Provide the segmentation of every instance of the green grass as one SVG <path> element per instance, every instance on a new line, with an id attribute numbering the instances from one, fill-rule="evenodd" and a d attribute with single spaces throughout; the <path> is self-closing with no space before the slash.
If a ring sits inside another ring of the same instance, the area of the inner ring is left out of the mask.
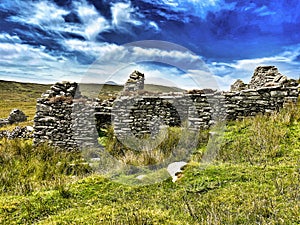
<path id="1" fill-rule="evenodd" d="M 209 164 L 204 164 L 199 161 L 192 161 L 186 168 L 181 179 L 174 184 L 170 179 L 144 186 L 133 186 L 114 182 L 108 177 L 92 174 L 83 178 L 62 172 L 57 173 L 52 170 L 57 164 L 55 160 L 63 160 L 59 156 L 49 159 L 47 172 L 46 185 L 39 185 L 27 192 L 20 191 L 19 185 L 11 183 L 10 191 L 2 191 L 0 199 L 0 222 L 4 224 L 138 224 L 300 224 L 300 194 L 299 190 L 300 174 L 300 146 L 299 142 L 300 120 L 300 107 L 291 107 L 287 110 L 267 116 L 259 116 L 238 122 L 231 122 L 227 127 L 224 135 L 220 137 L 220 149 L 214 162 Z M 29 175 L 25 175 L 33 162 L 41 162 L 39 169 L 43 168 L 42 150 L 36 150 L 28 143 L 27 147 L 17 147 L 24 142 L 18 142 L 13 144 L 4 143 L 2 147 L 12 145 L 10 152 L 14 152 L 6 161 L 15 173 L 18 169 L 22 175 L 17 175 L 15 180 L 22 179 L 29 182 L 36 176 L 34 171 Z M 50 174 L 60 177 L 64 180 L 61 185 L 53 184 Z M 29 162 L 21 159 L 22 151 L 28 152 L 32 151 Z M 205 151 L 203 144 L 199 151 Z M 8 172 L 1 177 L 8 176 Z"/>
<path id="2" fill-rule="evenodd" d="M 62 183 L 69 181 L 71 177 L 75 175 L 79 177 L 84 174 L 89 173 L 91 170 L 89 166 L 85 163 L 84 163 L 80 152 L 67 152 L 51 147 L 47 145 L 33 146 L 32 140 L 12 140 L 0 139 L 0 161 L 1 165 L 0 170 L 0 194 L 4 194 L 25 195 L 43 189 L 54 188 Z"/>
<path id="3" fill-rule="evenodd" d="M 299 160 L 300 140 L 300 130 L 299 123 L 300 113 L 299 106 L 290 105 L 288 108 L 284 109 L 279 113 L 274 113 L 271 115 L 259 115 L 254 118 L 247 118 L 240 122 L 231 124 L 227 128 L 218 159 L 223 162 L 242 163 L 249 163 L 252 165 L 259 164 L 263 164 L 263 165 L 290 161 L 293 162 L 298 158 Z"/>
<path id="4" fill-rule="evenodd" d="M 139 166 L 143 165 L 146 166 L 155 164 L 160 163 L 166 161 L 170 156 L 174 160 L 178 159 L 183 158 L 189 148 L 192 151 L 197 149 L 202 145 L 207 143 L 208 139 L 208 130 L 203 131 L 199 134 L 190 131 L 184 127 L 169 127 L 160 131 L 155 137 L 154 141 L 150 135 L 146 135 L 142 138 L 138 139 L 134 137 L 130 137 L 121 140 L 116 138 L 112 127 L 109 127 L 106 132 L 106 136 L 100 138 L 101 142 L 105 147 L 107 152 L 108 152 L 117 159 L 122 162 L 126 164 L 134 165 Z"/>
<path id="5" fill-rule="evenodd" d="M 23 83 L 8 81 L 2 81 L 1 79 L 0 84 L 0 118 L 7 118 L 12 109 L 17 108 L 23 111 L 28 117 L 28 122 L 19 124 L 23 126 L 29 125 L 33 125 L 32 121 L 35 114 L 36 99 L 40 97 L 42 93 L 49 89 L 50 85 Z M 5 126 L 0 129 L 13 129 L 14 126 Z"/>
<path id="6" fill-rule="evenodd" d="M 122 175 L 119 180 L 114 180 L 108 175 L 101 175 L 91 172 L 91 168 L 82 159 L 82 155 L 75 152 L 66 153 L 47 146 L 33 146 L 31 140 L 0 140 L 0 224 L 250 224 L 300 224 L 300 107 L 292 105 L 280 112 L 269 115 L 261 115 L 235 122 L 228 123 L 223 134 L 215 137 L 215 142 L 204 144 L 208 134 L 204 132 L 201 136 L 199 146 L 192 156 L 192 160 L 185 169 L 180 179 L 174 184 L 170 178 L 159 182 L 153 183 L 158 177 L 163 175 L 163 170 L 149 175 L 149 185 L 134 185 L 139 183 L 134 176 Z M 160 147 L 169 148 L 177 141 L 178 129 L 174 128 L 175 134 Z M 202 161 L 202 157 L 211 150 L 215 151 L 209 163 Z M 108 146 L 117 145 L 109 141 Z M 107 143 L 107 138 L 102 141 Z M 7 98 L 13 98 L 12 94 Z"/>

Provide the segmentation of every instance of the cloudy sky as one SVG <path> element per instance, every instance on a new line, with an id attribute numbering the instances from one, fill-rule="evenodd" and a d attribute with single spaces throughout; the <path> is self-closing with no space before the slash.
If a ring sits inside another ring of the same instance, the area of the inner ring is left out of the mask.
<path id="1" fill-rule="evenodd" d="M 64 80 L 101 83 L 112 80 L 118 83 L 124 82 L 131 71 L 137 69 L 146 74 L 146 82 L 178 86 L 186 88 L 212 87 L 222 89 L 228 89 L 229 85 L 238 78 L 248 82 L 256 66 L 261 65 L 276 65 L 283 74 L 293 78 L 299 78 L 300 72 L 300 0 L 294 0 L 186 0 L 115 0 L 111 1 L 103 0 L 0 0 L 0 79 L 46 83 Z"/>

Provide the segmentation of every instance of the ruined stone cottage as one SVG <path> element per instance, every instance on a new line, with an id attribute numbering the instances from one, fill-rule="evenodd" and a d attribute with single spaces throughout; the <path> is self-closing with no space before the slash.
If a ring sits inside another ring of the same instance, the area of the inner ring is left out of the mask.
<path id="1" fill-rule="evenodd" d="M 43 94 L 41 98 L 37 100 L 37 109 L 34 121 L 34 137 L 35 143 L 48 142 L 68 150 L 97 146 L 98 130 L 112 123 L 116 135 L 120 138 L 125 137 L 130 134 L 139 138 L 146 134 L 155 135 L 161 126 L 179 126 L 185 123 L 191 129 L 195 130 L 204 129 L 221 120 L 233 120 L 256 115 L 260 113 L 268 113 L 276 111 L 288 104 L 297 102 L 299 91 L 297 82 L 279 73 L 278 69 L 273 66 L 257 67 L 249 84 L 245 84 L 240 80 L 232 84 L 231 91 L 225 92 L 210 90 L 196 90 L 172 93 L 151 93 L 143 91 L 145 75 L 135 70 L 131 75 L 117 99 L 102 101 L 82 96 L 78 89 L 78 83 L 63 82 L 53 85 L 50 90 Z"/>

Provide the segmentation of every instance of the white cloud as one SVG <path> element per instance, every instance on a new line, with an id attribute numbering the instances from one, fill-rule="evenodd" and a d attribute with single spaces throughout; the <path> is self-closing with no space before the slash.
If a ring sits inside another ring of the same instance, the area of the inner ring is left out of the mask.
<path id="1" fill-rule="evenodd" d="M 149 26 L 153 28 L 157 31 L 160 31 L 161 30 L 157 24 L 158 23 L 153 22 L 155 21 L 150 21 L 149 24 Z"/>
<path id="2" fill-rule="evenodd" d="M 122 30 L 126 32 L 128 28 L 127 27 L 128 24 L 132 24 L 136 26 L 139 26 L 143 24 L 138 18 L 143 16 L 137 12 L 139 11 L 136 8 L 132 7 L 131 2 L 126 2 L 128 3 L 123 2 L 120 2 L 112 4 L 111 8 L 112 18 L 112 26 L 116 29 Z"/>
<path id="3" fill-rule="evenodd" d="M 89 52 L 89 54 L 97 58 L 98 58 L 89 68 L 82 78 L 83 82 L 93 82 L 102 83 L 111 80 L 121 84 L 125 82 L 128 78 L 128 76 L 133 70 L 138 69 L 147 74 L 146 82 L 155 82 L 162 83 L 169 86 L 176 86 L 190 89 L 200 87 L 206 88 L 210 85 L 211 88 L 217 88 L 217 84 L 212 75 L 208 73 L 208 68 L 198 55 L 196 55 L 191 52 L 180 49 L 175 45 L 169 45 L 165 42 L 158 41 L 154 43 L 153 42 L 138 42 L 122 46 L 106 43 L 98 43 L 75 40 L 65 40 L 64 44 L 68 50 L 73 51 Z M 181 76 L 185 73 L 193 74 L 193 76 Z M 147 62 L 153 66 L 144 66 L 145 62 Z M 153 48 L 154 44 L 158 48 Z M 210 76 L 210 80 L 206 78 Z"/>
<path id="4" fill-rule="evenodd" d="M 15 7 L 18 14 L 10 17 L 10 20 L 17 22 L 36 26 L 48 32 L 68 32 L 80 35 L 84 37 L 88 40 L 92 40 L 94 41 L 98 34 L 110 28 L 109 22 L 98 12 L 94 6 L 86 2 L 85 0 L 77 1 L 72 5 L 73 9 L 68 10 L 60 7 L 55 4 L 48 1 L 42 0 L 43 1 L 31 2 L 18 2 Z M 72 10 L 78 13 L 79 18 L 82 24 L 74 23 L 66 23 L 63 17 L 72 12 Z"/>
<path id="5" fill-rule="evenodd" d="M 36 48 L 26 44 L 16 43 L 8 43 L 0 42 L 0 79 L 37 82 L 38 83 L 52 83 L 56 81 L 63 80 L 68 73 L 75 74 L 73 72 L 66 70 L 66 67 L 69 62 L 63 57 L 56 57 L 52 56 L 46 52 L 44 47 L 40 47 Z M 80 68 L 79 66 L 76 67 Z"/>
<path id="6" fill-rule="evenodd" d="M 44 28 L 51 28 L 51 30 L 55 30 L 59 28 L 64 24 L 64 20 L 63 16 L 68 14 L 68 11 L 65 10 L 48 1 L 40 1 L 36 2 L 20 2 L 15 6 L 19 7 L 17 11 L 18 11 L 19 15 L 12 16 L 11 15 L 10 20 L 26 24 L 30 24 L 38 26 L 43 29 Z"/>
<path id="7" fill-rule="evenodd" d="M 5 33 L 0 33 L 0 42 L 5 43 L 21 43 L 21 39 L 18 36 L 14 35 L 13 36 L 9 34 Z"/>
<path id="8" fill-rule="evenodd" d="M 85 1 L 81 1 L 83 2 L 78 2 L 74 4 L 76 8 L 76 10 L 80 19 L 83 24 L 84 36 L 89 40 L 95 40 L 98 34 L 110 28 L 110 26 L 108 22 L 103 16 L 101 16 L 94 6 L 89 4 Z"/>
<path id="9" fill-rule="evenodd" d="M 10 20 L 15 22 L 37 26 L 47 32 L 55 32 L 60 33 L 67 32 L 76 34 L 82 36 L 86 39 L 92 41 L 96 41 L 96 37 L 103 32 L 108 30 L 115 29 L 122 32 L 130 32 L 132 26 L 140 26 L 144 24 L 148 29 L 154 29 L 159 31 L 158 25 L 154 22 L 143 22 L 144 16 L 138 12 L 138 9 L 133 7 L 130 2 L 119 2 L 111 4 L 112 21 L 106 20 L 97 10 L 93 5 L 84 0 L 74 1 L 70 9 L 67 9 L 60 7 L 53 3 L 45 0 L 42 0 L 34 2 L 23 2 L 16 1 L 14 8 L 17 14 L 9 17 Z M 75 11 L 82 24 L 76 23 L 66 23 L 63 17 Z"/>
<path id="10" fill-rule="evenodd" d="M 0 59 L 0 63 L 14 64 L 27 65 L 39 65 L 41 59 L 45 62 L 56 61 L 56 58 L 44 52 L 44 47 L 37 48 L 33 48 L 32 46 L 24 44 L 14 43 L 0 43 L 0 53 L 1 57 Z"/>
<path id="11" fill-rule="evenodd" d="M 157 84 L 172 87 L 176 87 L 186 89 L 194 89 L 211 88 L 218 89 L 216 81 L 212 75 L 204 71 L 188 71 L 184 72 L 175 67 L 166 66 L 162 65 L 155 65 L 139 63 L 131 63 L 114 69 L 108 70 L 103 71 L 103 67 L 97 64 L 94 65 L 87 70 L 81 81 L 84 83 L 104 83 L 108 81 L 113 81 L 119 84 L 124 84 L 128 78 L 129 74 L 131 74 L 135 69 L 145 74 L 145 84 Z M 193 76 L 190 76 L 192 72 Z M 110 73 L 106 72 L 110 71 Z"/>
<path id="12" fill-rule="evenodd" d="M 153 47 L 147 47 L 147 43 L 143 46 L 148 41 L 132 43 L 124 46 L 119 46 L 115 44 L 90 42 L 73 39 L 68 40 L 64 40 L 62 43 L 68 51 L 77 51 L 86 52 L 98 59 L 97 62 L 104 65 L 119 64 L 127 64 L 139 62 L 144 61 L 150 61 L 163 63 L 177 66 L 177 67 L 185 69 L 193 68 L 202 69 L 206 67 L 200 57 L 186 50 L 186 51 L 175 49 L 174 51 L 174 45 L 170 45 L 170 49 L 165 49 L 165 46 L 159 46 L 162 45 L 162 41 L 157 41 L 157 48 Z"/>
<path id="13" fill-rule="evenodd" d="M 67 40 L 63 40 L 62 44 L 64 45 L 67 50 L 72 51 L 78 51 L 83 53 L 87 53 L 92 56 L 96 58 L 97 58 L 99 63 L 107 64 L 111 64 L 114 62 L 122 62 L 127 60 L 126 55 L 128 55 L 128 50 L 126 50 L 123 46 L 119 46 L 115 44 L 104 43 L 100 43 L 85 41 L 83 41 L 75 39 L 71 39 Z"/>
<path id="14" fill-rule="evenodd" d="M 189 87 L 191 88 L 196 89 L 201 89 L 208 88 L 216 90 L 220 88 L 216 80 L 214 75 L 211 72 L 202 70 L 188 70 L 185 74 L 181 76 L 181 78 L 186 79 L 190 79 L 192 80 L 194 85 Z"/>
<path id="15" fill-rule="evenodd" d="M 166 7 L 170 9 L 175 12 L 183 12 L 187 14 L 187 15 L 191 15 L 203 18 L 205 18 L 208 12 L 216 12 L 225 9 L 233 9 L 236 3 L 226 3 L 226 1 L 222 0 L 205 0 L 207 1 L 199 0 L 184 0 L 186 1 L 178 0 L 159 0 L 161 1 L 156 1 L 156 4 L 158 4 L 164 7 Z M 162 12 L 158 12 L 162 15 L 169 18 L 173 18 L 171 14 L 166 14 Z M 153 1 L 149 0 L 143 0 L 147 2 L 153 3 Z M 188 20 L 184 21 L 188 23 Z"/>
<path id="16" fill-rule="evenodd" d="M 87 53 L 99 59 L 95 63 L 89 66 L 82 65 L 78 62 L 59 56 L 53 56 L 49 54 L 43 46 L 39 47 L 33 47 L 28 44 L 4 42 L 0 43 L 0 53 L 2 56 L 0 59 L 0 77 L 4 80 L 3 76 L 10 76 L 14 77 L 18 80 L 22 77 L 39 77 L 36 82 L 43 82 L 52 80 L 59 81 L 63 80 L 92 82 L 94 81 L 99 83 L 107 81 L 110 76 L 114 76 L 117 82 L 121 84 L 127 80 L 128 76 L 133 70 L 137 69 L 146 73 L 146 82 L 156 82 L 167 85 L 187 88 L 195 85 L 189 77 L 181 78 L 182 72 L 174 67 L 180 67 L 183 63 L 185 68 L 197 65 L 196 70 L 202 66 L 205 69 L 200 58 L 192 53 L 178 50 L 157 49 L 131 45 L 127 46 L 119 46 L 115 44 L 103 43 L 97 43 L 90 41 L 83 41 L 74 39 L 70 40 L 64 40 L 62 43 L 68 51 L 73 51 Z M 160 66 L 147 66 L 139 64 L 146 61 L 156 63 L 165 63 L 168 67 Z M 1 33 L 0 40 L 19 40 L 17 36 L 12 36 Z"/>
<path id="17" fill-rule="evenodd" d="M 89 42 L 77 40 L 64 40 L 65 47 L 70 51 L 74 50 L 88 53 L 99 58 L 95 63 L 89 66 L 84 66 L 77 62 L 59 56 L 55 57 L 47 53 L 44 47 L 35 48 L 29 45 L 18 43 L 11 43 L 10 40 L 20 41 L 18 37 L 5 34 L 0 34 L 0 40 L 6 40 L 0 43 L 0 79 L 7 79 L 10 77 L 15 77 L 15 79 L 24 81 L 25 77 L 31 77 L 39 82 L 44 82 L 67 80 L 81 82 L 94 82 L 101 83 L 112 80 L 122 85 L 127 79 L 129 74 L 136 69 L 146 74 L 146 83 L 155 83 L 189 89 L 194 89 L 211 88 L 215 89 L 228 90 L 231 84 L 238 78 L 247 83 L 252 75 L 255 68 L 260 65 L 274 65 L 278 67 L 280 72 L 292 78 L 298 78 L 300 73 L 300 62 L 296 60 L 300 54 L 300 46 L 292 46 L 278 56 L 239 60 L 231 63 L 215 62 L 208 65 L 211 74 L 199 57 L 191 53 L 177 50 L 158 49 L 139 46 L 119 46 L 114 44 Z M 166 65 L 155 64 L 157 62 L 164 62 Z M 149 61 L 154 63 L 154 64 L 142 62 Z M 182 68 L 182 64 L 189 67 Z"/>
<path id="18" fill-rule="evenodd" d="M 218 87 L 217 89 L 224 91 L 228 91 L 230 90 L 230 86 L 238 79 L 232 77 L 228 75 L 222 76 L 222 77 L 215 75 L 213 77 L 216 82 Z"/>
<path id="19" fill-rule="evenodd" d="M 168 50 L 162 49 L 159 48 L 159 41 L 158 43 L 158 48 L 153 48 L 133 47 L 131 52 L 130 50 L 130 57 L 135 61 L 150 61 L 159 62 L 175 66 L 186 70 L 190 68 L 199 68 L 203 69 L 204 67 L 203 62 L 199 56 L 193 54 L 193 53 L 187 51 L 171 50 L 173 49 Z"/>
<path id="20" fill-rule="evenodd" d="M 254 12 L 258 14 L 260 16 L 267 16 L 276 14 L 276 12 L 270 11 L 267 6 L 264 5 L 254 10 Z"/>

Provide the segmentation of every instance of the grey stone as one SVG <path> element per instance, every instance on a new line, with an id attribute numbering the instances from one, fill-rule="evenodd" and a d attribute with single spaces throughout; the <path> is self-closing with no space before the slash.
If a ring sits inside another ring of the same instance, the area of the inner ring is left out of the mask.
<path id="1" fill-rule="evenodd" d="M 235 83 L 231 85 L 230 91 L 234 92 L 244 90 L 248 87 L 247 86 L 242 80 L 238 79 Z"/>
<path id="2" fill-rule="evenodd" d="M 10 124 L 21 122 L 23 122 L 27 120 L 27 115 L 26 117 L 25 113 L 18 109 L 13 109 L 9 115 L 7 120 L 8 120 Z"/>

